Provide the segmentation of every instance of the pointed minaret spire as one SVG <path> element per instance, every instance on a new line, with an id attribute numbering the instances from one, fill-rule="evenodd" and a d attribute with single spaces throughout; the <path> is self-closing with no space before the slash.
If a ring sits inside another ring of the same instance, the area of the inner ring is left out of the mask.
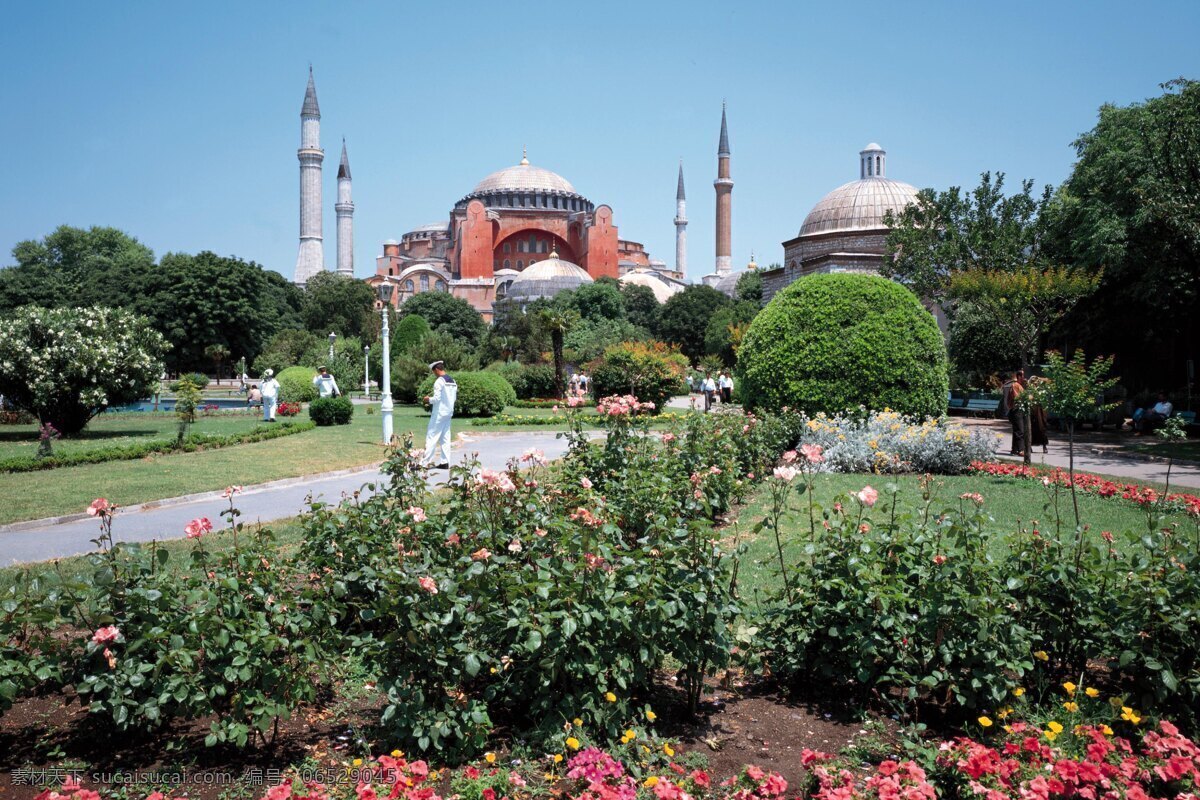
<path id="1" fill-rule="evenodd" d="M 726 113 L 726 106 L 723 100 L 722 109 L 721 129 L 720 134 L 718 156 L 723 156 L 727 157 L 731 155 L 728 136 Z"/>
<path id="2" fill-rule="evenodd" d="M 335 206 L 337 225 L 337 272 L 352 277 L 354 273 L 353 224 L 354 205 L 351 194 L 351 173 L 345 139 L 343 138 L 341 157 L 337 177 L 337 201 Z"/>
<path id="3" fill-rule="evenodd" d="M 731 197 L 733 185 L 730 169 L 730 154 L 725 103 L 722 107 L 721 127 L 718 156 L 718 175 L 714 183 L 716 195 L 716 209 L 715 276 L 724 276 L 732 271 L 731 248 Z"/>
<path id="4" fill-rule="evenodd" d="M 301 143 L 297 155 L 300 165 L 300 243 L 293 282 L 303 285 L 314 275 L 324 270 L 322 223 L 322 165 L 324 156 L 320 144 L 320 114 L 311 64 L 301 115 Z"/>
<path id="5" fill-rule="evenodd" d="M 680 279 L 684 278 L 686 272 L 687 260 L 686 230 L 687 226 L 686 209 L 686 201 L 684 185 L 684 179 L 681 158 L 679 167 L 676 203 L 677 208 L 674 222 L 676 229 L 676 260 L 675 269 Z"/>
<path id="6" fill-rule="evenodd" d="M 308 82 L 301 113 L 301 117 L 313 117 L 320 118 L 320 113 L 316 93 L 313 71 L 310 64 L 310 72 Z"/>

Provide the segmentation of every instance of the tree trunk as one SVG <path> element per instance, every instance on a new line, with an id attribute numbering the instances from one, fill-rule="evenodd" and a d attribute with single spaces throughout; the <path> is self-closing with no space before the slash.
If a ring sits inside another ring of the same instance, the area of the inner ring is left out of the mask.
<path id="1" fill-rule="evenodd" d="M 562 330 L 553 330 L 551 333 L 555 375 L 555 396 L 561 399 L 564 395 L 564 390 L 563 335 Z"/>
<path id="2" fill-rule="evenodd" d="M 1076 489 L 1074 479 L 1074 441 L 1073 437 L 1074 429 L 1074 420 L 1068 422 L 1069 463 L 1069 475 L 1074 513 L 1077 529 L 1080 524 L 1080 517 L 1077 499 Z"/>

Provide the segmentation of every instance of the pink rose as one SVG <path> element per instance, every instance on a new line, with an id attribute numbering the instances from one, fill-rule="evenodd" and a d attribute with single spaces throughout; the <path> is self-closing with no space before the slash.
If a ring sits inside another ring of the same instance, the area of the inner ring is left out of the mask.
<path id="1" fill-rule="evenodd" d="M 108 501 L 104 498 L 96 498 L 90 505 L 85 512 L 90 516 L 95 516 L 102 515 L 110 511 L 112 507 Z"/>
<path id="2" fill-rule="evenodd" d="M 115 626 L 109 625 L 100 628 L 96 630 L 90 640 L 98 646 L 105 645 L 111 642 L 115 642 L 120 636 L 120 630 Z"/>
<path id="3" fill-rule="evenodd" d="M 428 593 L 433 594 L 437 594 L 439 590 L 436 582 L 431 576 L 423 576 L 418 581 L 419 586 Z"/>
<path id="4" fill-rule="evenodd" d="M 514 539 L 510 541 L 507 547 L 508 551 L 515 554 L 520 553 L 523 549 L 523 545 L 518 539 Z"/>
<path id="5" fill-rule="evenodd" d="M 820 463 L 824 460 L 822 446 L 814 444 L 807 444 L 801 446 L 800 450 L 808 461 L 812 464 Z"/>
<path id="6" fill-rule="evenodd" d="M 414 522 L 419 523 L 424 522 L 428 519 L 423 508 L 415 506 L 407 508 L 407 513 L 411 516 Z"/>
<path id="7" fill-rule="evenodd" d="M 239 485 L 232 485 L 226 487 L 222 493 L 222 498 L 228 499 L 237 494 L 243 492 L 243 486 Z"/>
<path id="8" fill-rule="evenodd" d="M 774 477 L 786 483 L 791 481 L 797 476 L 797 469 L 789 466 L 781 466 L 774 469 Z"/>
<path id="9" fill-rule="evenodd" d="M 867 485 L 855 495 L 860 503 L 866 507 L 873 507 L 878 498 L 878 491 Z"/>
<path id="10" fill-rule="evenodd" d="M 491 557 L 491 552 L 486 548 L 481 548 L 470 555 L 473 561 L 485 561 Z"/>
<path id="11" fill-rule="evenodd" d="M 580 484 L 583 489 L 589 489 L 593 488 L 593 484 L 588 477 L 584 477 L 580 479 Z"/>
<path id="12" fill-rule="evenodd" d="M 192 519 L 184 528 L 187 539 L 198 539 L 204 534 L 211 531 L 213 528 L 211 521 L 206 517 Z"/>
<path id="13" fill-rule="evenodd" d="M 790 450 L 783 453 L 781 457 L 781 460 L 786 463 L 790 463 L 796 461 L 798 455 L 795 450 Z"/>

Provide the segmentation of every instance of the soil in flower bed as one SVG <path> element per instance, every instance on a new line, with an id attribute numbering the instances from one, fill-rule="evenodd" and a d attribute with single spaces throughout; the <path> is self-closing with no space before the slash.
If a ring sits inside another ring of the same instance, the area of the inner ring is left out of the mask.
<path id="1" fill-rule="evenodd" d="M 242 750 L 204 747 L 209 720 L 170 725 L 154 735 L 136 735 L 109 731 L 90 720 L 86 711 L 63 694 L 22 699 L 0 718 L 0 799 L 30 800 L 45 788 L 58 786 L 65 774 L 81 774 L 85 788 L 113 791 L 118 785 L 95 786 L 91 773 L 186 774 L 188 782 L 178 790 L 194 800 L 223 800 L 260 797 L 277 772 L 299 766 L 322 769 L 330 776 L 341 773 L 352 758 L 387 752 L 393 747 L 385 742 L 362 743 L 379 714 L 382 697 L 374 695 L 324 708 L 305 708 L 281 725 L 274 746 Z M 707 758 L 714 779 L 737 775 L 746 764 L 754 763 L 781 773 L 793 787 L 804 777 L 799 755 L 804 748 L 836 753 L 867 733 L 863 724 L 838 718 L 837 712 L 788 701 L 764 684 L 755 683 L 734 693 L 720 688 L 705 698 L 695 719 L 687 719 L 678 702 L 680 695 L 672 688 L 664 687 L 650 705 L 662 709 L 658 729 L 661 736 L 677 743 L 678 754 L 695 752 Z M 145 783 L 128 791 L 131 800 L 139 800 L 158 787 Z M 244 781 L 257 770 L 262 784 Z"/>

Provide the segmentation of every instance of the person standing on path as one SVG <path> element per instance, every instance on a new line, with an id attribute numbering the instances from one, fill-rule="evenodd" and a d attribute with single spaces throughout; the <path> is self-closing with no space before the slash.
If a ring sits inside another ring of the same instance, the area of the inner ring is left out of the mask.
<path id="1" fill-rule="evenodd" d="M 313 385 L 317 389 L 319 397 L 323 398 L 339 396 L 341 393 L 335 379 L 328 371 L 327 367 L 323 365 L 318 368 L 318 375 L 313 378 Z"/>
<path id="2" fill-rule="evenodd" d="M 1018 406 L 1018 400 L 1024 390 L 1016 373 L 1009 373 L 1002 387 L 999 412 L 1010 421 L 1013 433 L 1011 455 L 1024 456 L 1026 444 L 1025 418 L 1024 413 Z"/>
<path id="3" fill-rule="evenodd" d="M 706 412 L 711 410 L 717 390 L 717 386 L 711 375 L 706 374 L 702 382 L 701 386 L 704 397 L 704 407 Z"/>
<path id="4" fill-rule="evenodd" d="M 723 404 L 730 404 L 732 400 L 733 381 L 727 372 L 722 372 L 719 378 L 718 382 L 721 398 Z"/>
<path id="5" fill-rule="evenodd" d="M 274 377 L 273 369 L 267 369 L 263 374 L 263 378 L 260 385 L 263 409 L 263 421 L 268 422 L 275 422 L 276 410 L 280 398 L 281 388 L 279 383 Z"/>
<path id="6" fill-rule="evenodd" d="M 446 371 L 442 360 L 429 364 L 436 377 L 433 388 L 433 394 L 424 398 L 431 407 L 431 417 L 427 429 L 425 459 L 427 463 L 433 462 L 435 451 L 440 450 L 440 460 L 433 464 L 435 469 L 448 469 L 450 461 L 451 425 L 457 393 L 457 383 Z"/>

